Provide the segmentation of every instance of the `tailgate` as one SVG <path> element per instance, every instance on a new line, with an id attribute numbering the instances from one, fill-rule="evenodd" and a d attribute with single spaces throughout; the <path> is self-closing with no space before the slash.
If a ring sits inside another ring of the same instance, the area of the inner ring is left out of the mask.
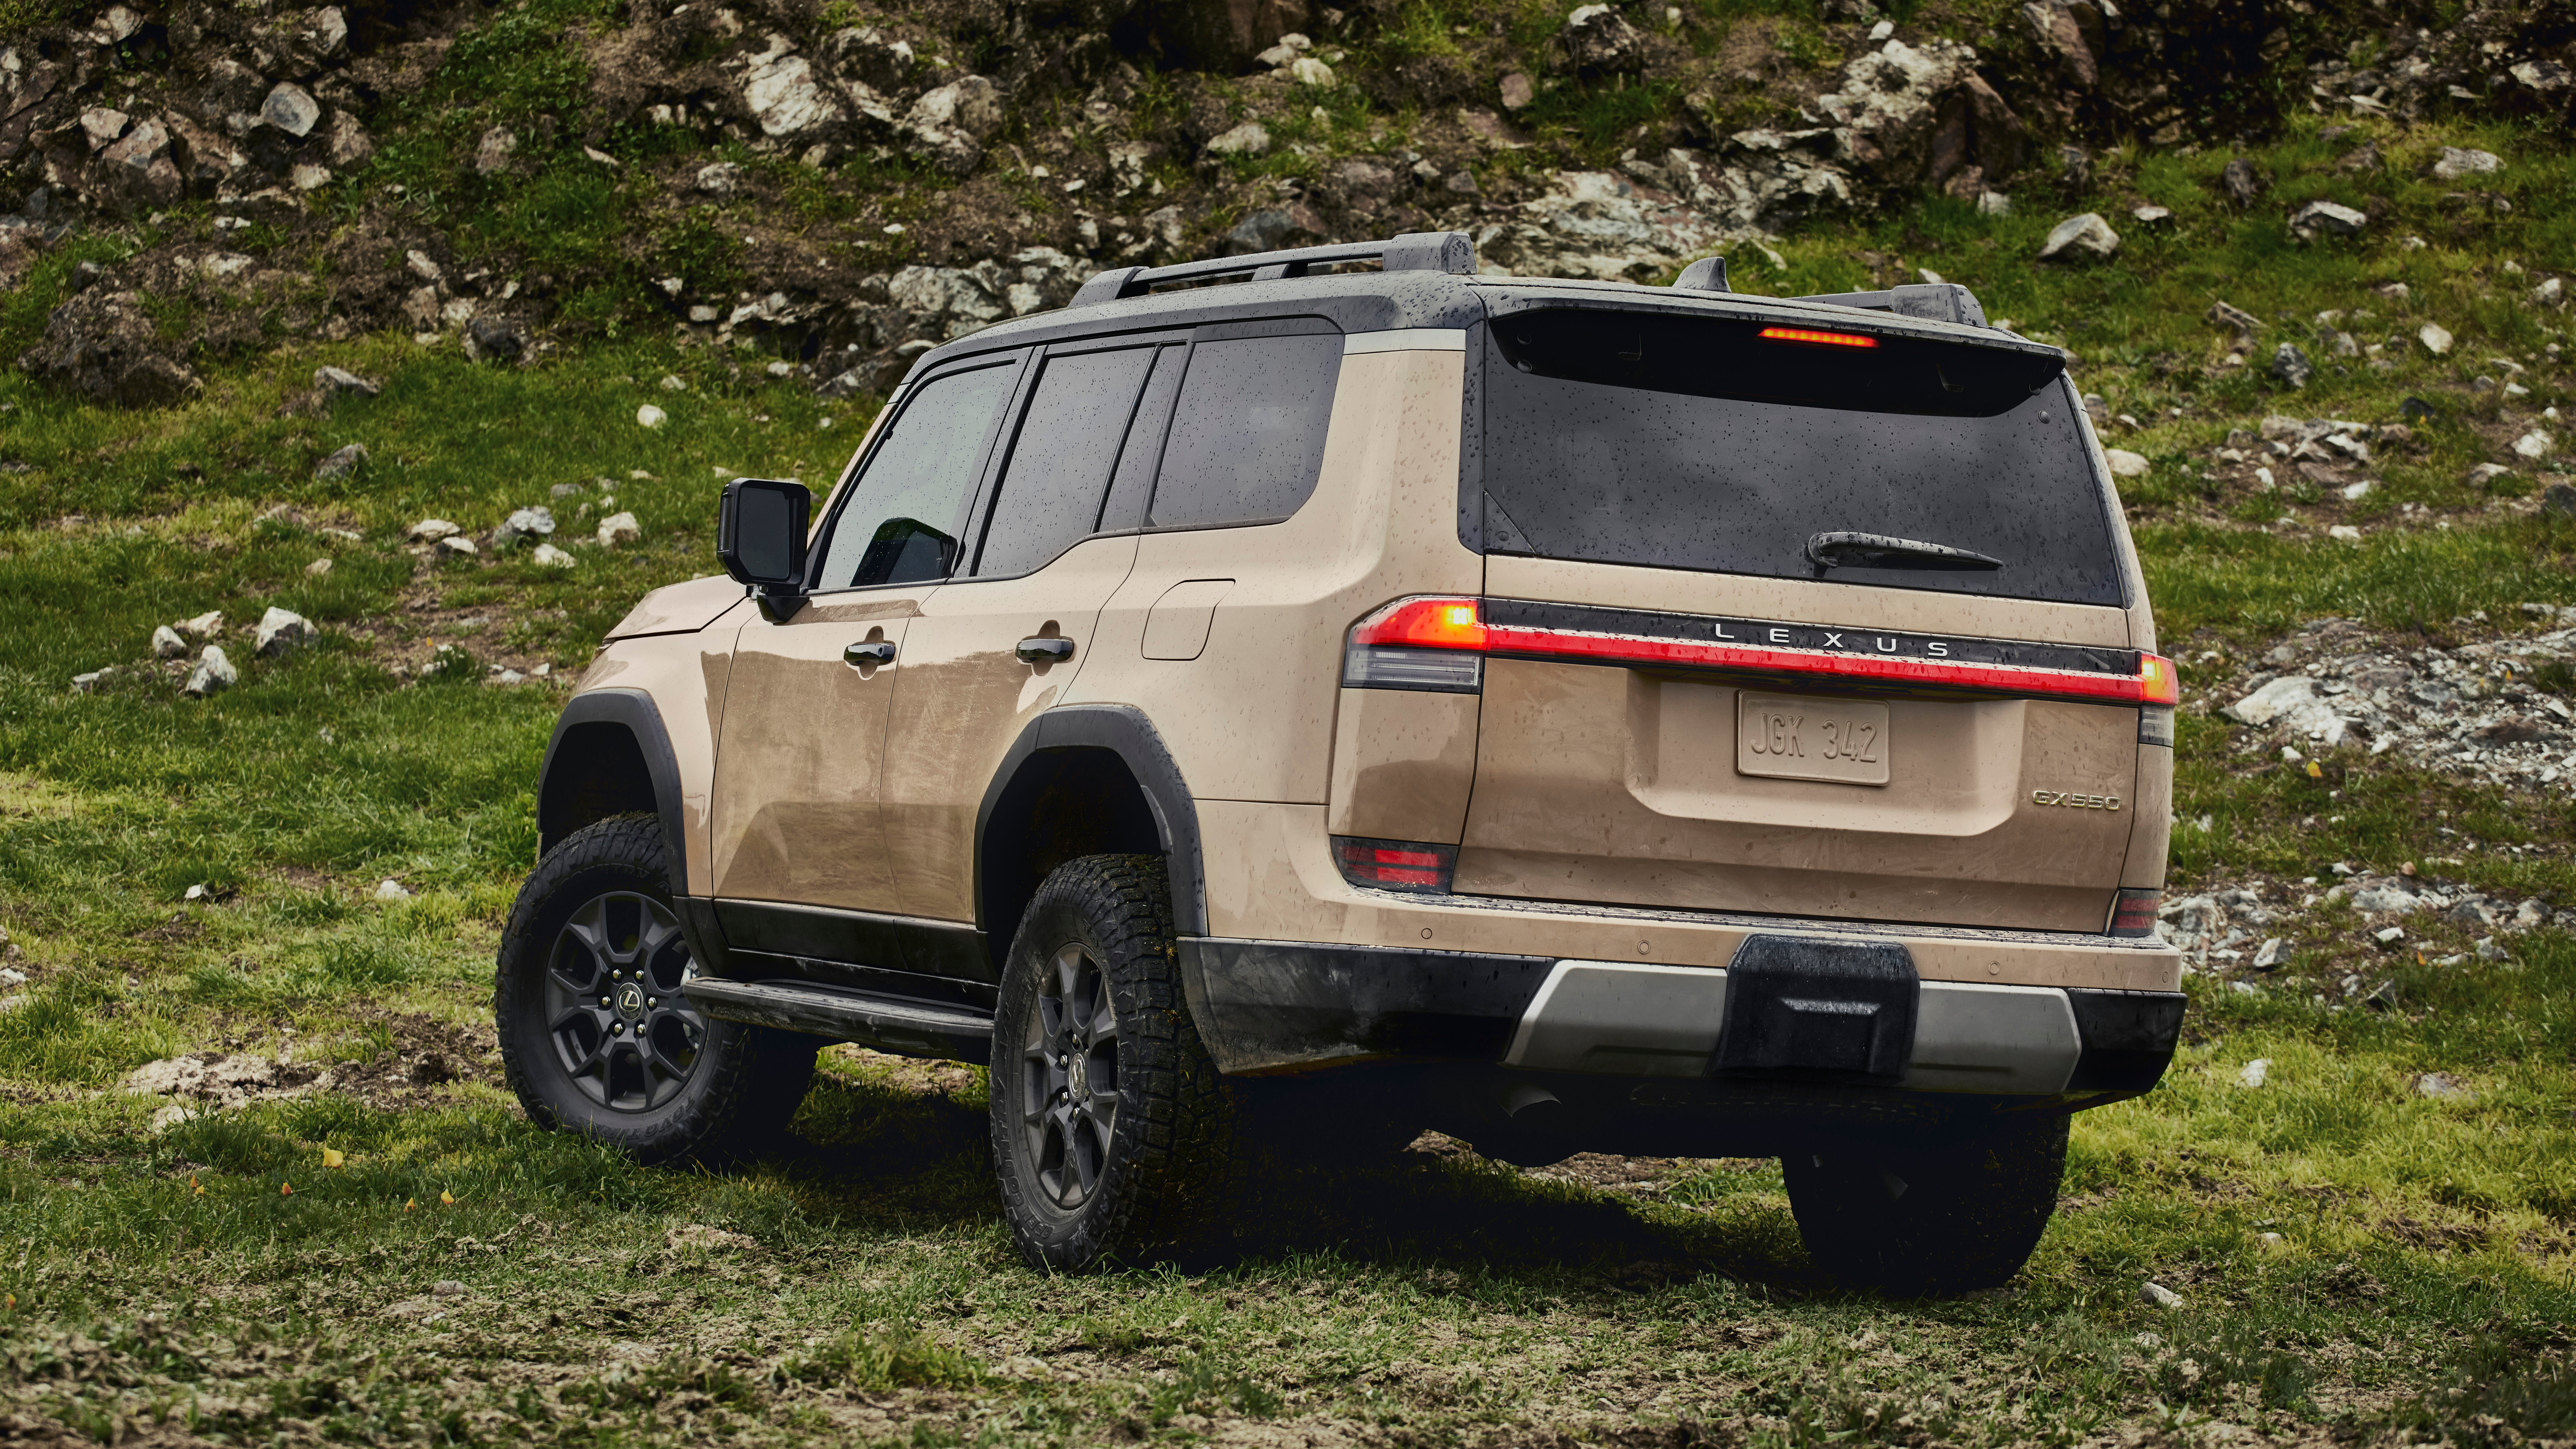
<path id="1" fill-rule="evenodd" d="M 1656 613 L 1601 629 L 1611 611 L 1488 600 L 1488 621 L 1505 628 L 1514 617 L 1567 620 L 1569 634 L 1639 641 L 1647 654 L 1658 635 L 1709 657 L 1679 666 L 1555 657 L 1541 637 L 1520 657 L 1488 657 L 1474 785 L 1453 888 L 1461 893 L 1628 905 L 2091 932 L 2105 929 L 2127 848 L 2139 753 L 2140 707 L 1830 672 L 1839 663 L 1884 670 L 1910 662 L 1972 680 L 1945 662 L 1983 653 L 2049 661 L 2008 666 L 2051 688 L 2050 666 L 2134 677 L 2134 652 Z M 1703 645 L 1719 634 L 1762 641 L 1753 657 Z M 1834 645 L 1866 652 L 1838 660 Z"/>

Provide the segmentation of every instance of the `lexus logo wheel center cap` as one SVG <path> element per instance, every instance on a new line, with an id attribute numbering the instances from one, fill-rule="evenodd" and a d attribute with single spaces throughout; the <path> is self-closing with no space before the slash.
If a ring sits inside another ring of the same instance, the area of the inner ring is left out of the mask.
<path id="1" fill-rule="evenodd" d="M 646 1009 L 646 999 L 639 983 L 627 982 L 620 985 L 616 993 L 615 1009 L 621 1019 L 631 1022 L 642 1017 Z"/>

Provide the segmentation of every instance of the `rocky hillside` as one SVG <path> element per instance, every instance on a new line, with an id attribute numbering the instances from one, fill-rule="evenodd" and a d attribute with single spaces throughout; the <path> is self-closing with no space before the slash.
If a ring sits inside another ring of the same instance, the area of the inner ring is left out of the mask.
<path id="1" fill-rule="evenodd" d="M 2172 0 L 2128 11 L 2107 0 L 1927 0 L 1883 14 L 1868 0 L 1758 0 L 1473 6 L 1450 0 L 1020 0 L 522 0 L 508 5 L 359 0 L 318 8 L 256 0 L 84 5 L 0 0 L 0 291 L 21 297 L 20 366 L 92 401 L 147 408 L 188 397 L 207 368 L 284 339 L 394 329 L 489 360 L 529 359 L 587 337 L 674 329 L 835 393 L 877 392 L 933 342 L 1064 298 L 1101 266 L 1440 227 L 1473 232 L 1489 269 L 1660 280 L 1689 259 L 1934 188 L 1990 206 L 2084 206 L 2105 149 L 2220 147 L 2273 134 L 2296 111 L 2409 116 L 2510 111 L 2564 119 L 2576 97 L 2576 11 L 2537 4 L 2439 12 L 2425 0 Z"/>

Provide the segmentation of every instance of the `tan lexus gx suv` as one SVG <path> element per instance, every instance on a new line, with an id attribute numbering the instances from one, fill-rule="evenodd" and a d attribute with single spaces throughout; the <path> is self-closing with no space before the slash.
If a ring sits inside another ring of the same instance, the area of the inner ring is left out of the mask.
<path id="1" fill-rule="evenodd" d="M 512 1081 L 532 1118 L 659 1159 L 736 1149 L 793 1112 L 825 1040 L 990 1064 L 991 1147 L 1011 1230 L 1031 1262 L 1068 1268 L 1222 1249 L 1265 1142 L 1382 1153 L 1432 1127 L 1527 1165 L 1579 1151 L 1778 1157 L 1809 1254 L 1830 1275 L 1896 1292 L 1959 1291 L 2009 1279 L 2051 1215 L 2073 1112 L 2150 1090 L 2172 1057 L 2182 1018 L 2178 955 L 2152 933 L 2166 863 L 2175 690 L 2104 459 L 2058 351 L 1988 327 L 1973 296 L 1952 284 L 1789 300 L 1731 293 L 1715 260 L 1662 287 L 1480 276 L 1468 237 L 1425 235 L 1097 275 L 1066 308 L 991 327 L 922 355 L 818 511 L 801 483 L 740 479 L 724 492 L 719 576 L 656 591 L 616 627 L 560 719 L 539 786 L 543 857 L 518 899 L 499 958 L 496 1008 Z"/>

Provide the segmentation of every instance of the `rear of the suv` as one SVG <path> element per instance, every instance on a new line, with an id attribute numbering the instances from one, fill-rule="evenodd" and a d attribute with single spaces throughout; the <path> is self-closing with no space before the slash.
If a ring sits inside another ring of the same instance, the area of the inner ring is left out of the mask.
<path id="1" fill-rule="evenodd" d="M 1956 287 L 1813 300 L 1475 276 L 1460 237 L 1387 243 L 1381 272 L 1303 275 L 1349 259 L 1329 251 L 1098 278 L 1072 310 L 984 332 L 927 355 L 833 499 L 780 609 L 740 618 L 706 812 L 670 826 L 704 845 L 672 895 L 697 963 L 687 995 L 712 1018 L 992 1059 L 996 1165 L 1023 1249 L 1061 1265 L 1148 1254 L 1209 1230 L 1247 1152 L 1282 1138 L 1399 1142 L 1434 1126 L 1518 1162 L 1583 1150 L 1779 1156 L 1813 1256 L 1845 1276 L 1892 1286 L 1967 1288 L 2010 1276 L 2049 1216 L 2070 1112 L 2152 1087 L 2179 1031 L 2178 957 L 2150 934 L 2164 867 L 2174 689 L 2108 476 L 2057 352 L 1987 328 Z M 882 540 L 867 500 L 920 495 L 903 468 L 960 479 L 939 559 L 899 589 L 815 583 Z M 836 709 L 892 723 L 865 770 L 872 832 L 727 802 L 782 796 L 832 748 Z M 1090 447 L 1102 496 L 1064 505 L 1058 467 L 1044 546 L 1015 542 L 1014 477 Z M 906 442 L 967 377 L 997 379 L 975 456 Z M 764 659 L 829 655 L 853 636 L 834 706 Z M 1048 410 L 1048 378 L 1120 377 L 1118 402 Z M 753 861 L 746 900 L 715 872 Z"/>

